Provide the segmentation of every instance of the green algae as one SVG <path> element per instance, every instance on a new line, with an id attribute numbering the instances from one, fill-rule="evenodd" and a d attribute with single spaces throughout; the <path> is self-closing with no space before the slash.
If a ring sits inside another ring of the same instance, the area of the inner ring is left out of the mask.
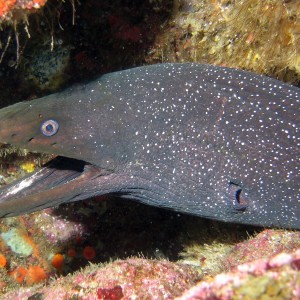
<path id="1" fill-rule="evenodd" d="M 16 229 L 15 230 L 14 228 L 6 232 L 0 234 L 2 238 L 11 249 L 12 251 L 21 256 L 25 256 L 26 257 L 32 254 L 33 250 L 32 246 L 25 241 Z"/>

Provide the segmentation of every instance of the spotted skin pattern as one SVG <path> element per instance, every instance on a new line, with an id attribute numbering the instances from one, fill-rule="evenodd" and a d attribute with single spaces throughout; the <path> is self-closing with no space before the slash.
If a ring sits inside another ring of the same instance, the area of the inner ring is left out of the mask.
<path id="1" fill-rule="evenodd" d="M 26 185 L 16 190 L 14 184 L 0 193 L 0 216 L 9 216 L 65 202 L 80 200 L 96 194 L 116 193 L 121 197 L 140 201 L 147 204 L 172 209 L 176 211 L 229 222 L 300 229 L 300 178 L 299 168 L 300 138 L 300 96 L 299 89 L 270 78 L 243 71 L 209 65 L 187 64 L 162 64 L 135 68 L 106 75 L 91 83 L 40 99 L 18 104 L 0 110 L 0 141 L 24 147 L 32 150 L 51 153 L 88 162 L 83 173 L 73 181 L 65 178 L 53 187 L 73 185 L 70 192 L 63 196 L 58 192 L 53 196 L 50 190 L 45 190 L 47 202 L 40 205 L 39 195 L 34 198 L 34 203 L 18 209 L 7 208 L 12 201 L 19 203 L 17 198 L 30 202 L 28 196 L 33 193 Z M 52 136 L 44 136 L 40 131 L 40 124 L 52 119 L 59 123 L 59 131 Z M 86 179 L 82 179 L 82 174 L 94 174 Z M 9 190 L 13 196 L 6 196 Z M 75 185 L 79 177 L 80 184 Z"/>

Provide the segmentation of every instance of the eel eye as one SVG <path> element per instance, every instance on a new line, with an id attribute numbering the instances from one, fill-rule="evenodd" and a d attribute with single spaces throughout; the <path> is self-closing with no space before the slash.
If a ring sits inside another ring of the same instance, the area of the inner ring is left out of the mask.
<path id="1" fill-rule="evenodd" d="M 41 125 L 41 130 L 42 134 L 49 137 L 54 135 L 58 132 L 59 126 L 58 122 L 52 119 L 44 121 Z"/>

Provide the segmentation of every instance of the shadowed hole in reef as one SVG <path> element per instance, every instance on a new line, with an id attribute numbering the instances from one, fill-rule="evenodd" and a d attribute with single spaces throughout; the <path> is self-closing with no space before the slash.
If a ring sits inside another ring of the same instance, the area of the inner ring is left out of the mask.
<path id="1" fill-rule="evenodd" d="M 97 198 L 62 205 L 54 210 L 53 214 L 65 220 L 81 224 L 85 229 L 85 233 L 79 244 L 71 240 L 66 242 L 64 246 L 63 252 L 67 252 L 70 247 L 79 252 L 87 246 L 91 246 L 96 250 L 96 254 L 92 262 L 108 262 L 115 259 L 120 259 L 135 256 L 158 259 L 167 259 L 173 261 L 180 259 L 180 254 L 187 244 L 199 243 L 203 245 L 216 242 L 217 241 L 231 244 L 246 239 L 254 228 L 248 226 L 223 223 L 183 214 L 138 203 L 138 202 L 121 199 L 110 196 L 95 197 Z M 70 262 L 68 266 L 65 270 L 65 273 L 73 272 L 89 263 L 84 257 L 78 257 Z"/>
<path id="2" fill-rule="evenodd" d="M 75 12 L 72 6 L 73 1 L 48 0 L 45 6 L 36 14 L 28 14 L 28 30 L 30 38 L 24 29 L 24 23 L 17 24 L 16 29 L 18 33 L 18 43 L 12 38 L 1 63 L 0 68 L 1 77 L 0 84 L 0 108 L 27 99 L 31 99 L 55 92 L 53 85 L 58 90 L 77 82 L 86 82 L 106 73 L 145 64 L 145 57 L 152 48 L 156 36 L 172 14 L 174 0 L 157 1 L 139 0 L 119 0 L 113 1 L 83 0 L 75 3 Z M 67 63 L 55 73 L 52 86 L 43 89 L 44 83 L 49 81 L 48 75 L 57 65 L 63 65 L 60 54 L 64 52 Z M 1 33 L 3 38 L 0 42 L 4 44 L 12 30 L 10 26 L 3 26 Z M 16 61 L 16 50 L 21 48 L 19 68 L 12 68 L 11 63 Z M 50 26 L 45 20 L 51 20 Z"/>

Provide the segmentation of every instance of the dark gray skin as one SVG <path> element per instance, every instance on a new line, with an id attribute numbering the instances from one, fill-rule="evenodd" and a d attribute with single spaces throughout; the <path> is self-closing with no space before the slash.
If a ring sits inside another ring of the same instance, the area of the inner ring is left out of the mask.
<path id="1" fill-rule="evenodd" d="M 116 194 L 123 198 L 138 200 L 144 203 L 222 221 L 276 227 L 300 229 L 300 179 L 299 172 L 300 134 L 300 94 L 297 88 L 266 77 L 247 72 L 215 66 L 188 63 L 184 64 L 165 64 L 136 68 L 106 75 L 88 84 L 32 101 L 20 103 L 0 110 L 0 141 L 36 151 L 61 155 L 40 170 L 17 182 L 2 189 L 0 196 L 0 217 L 7 217 L 29 212 L 67 202 L 81 200 L 95 195 Z M 47 120 L 54 120 L 60 125 L 57 133 L 51 136 L 44 136 L 40 125 Z"/>

